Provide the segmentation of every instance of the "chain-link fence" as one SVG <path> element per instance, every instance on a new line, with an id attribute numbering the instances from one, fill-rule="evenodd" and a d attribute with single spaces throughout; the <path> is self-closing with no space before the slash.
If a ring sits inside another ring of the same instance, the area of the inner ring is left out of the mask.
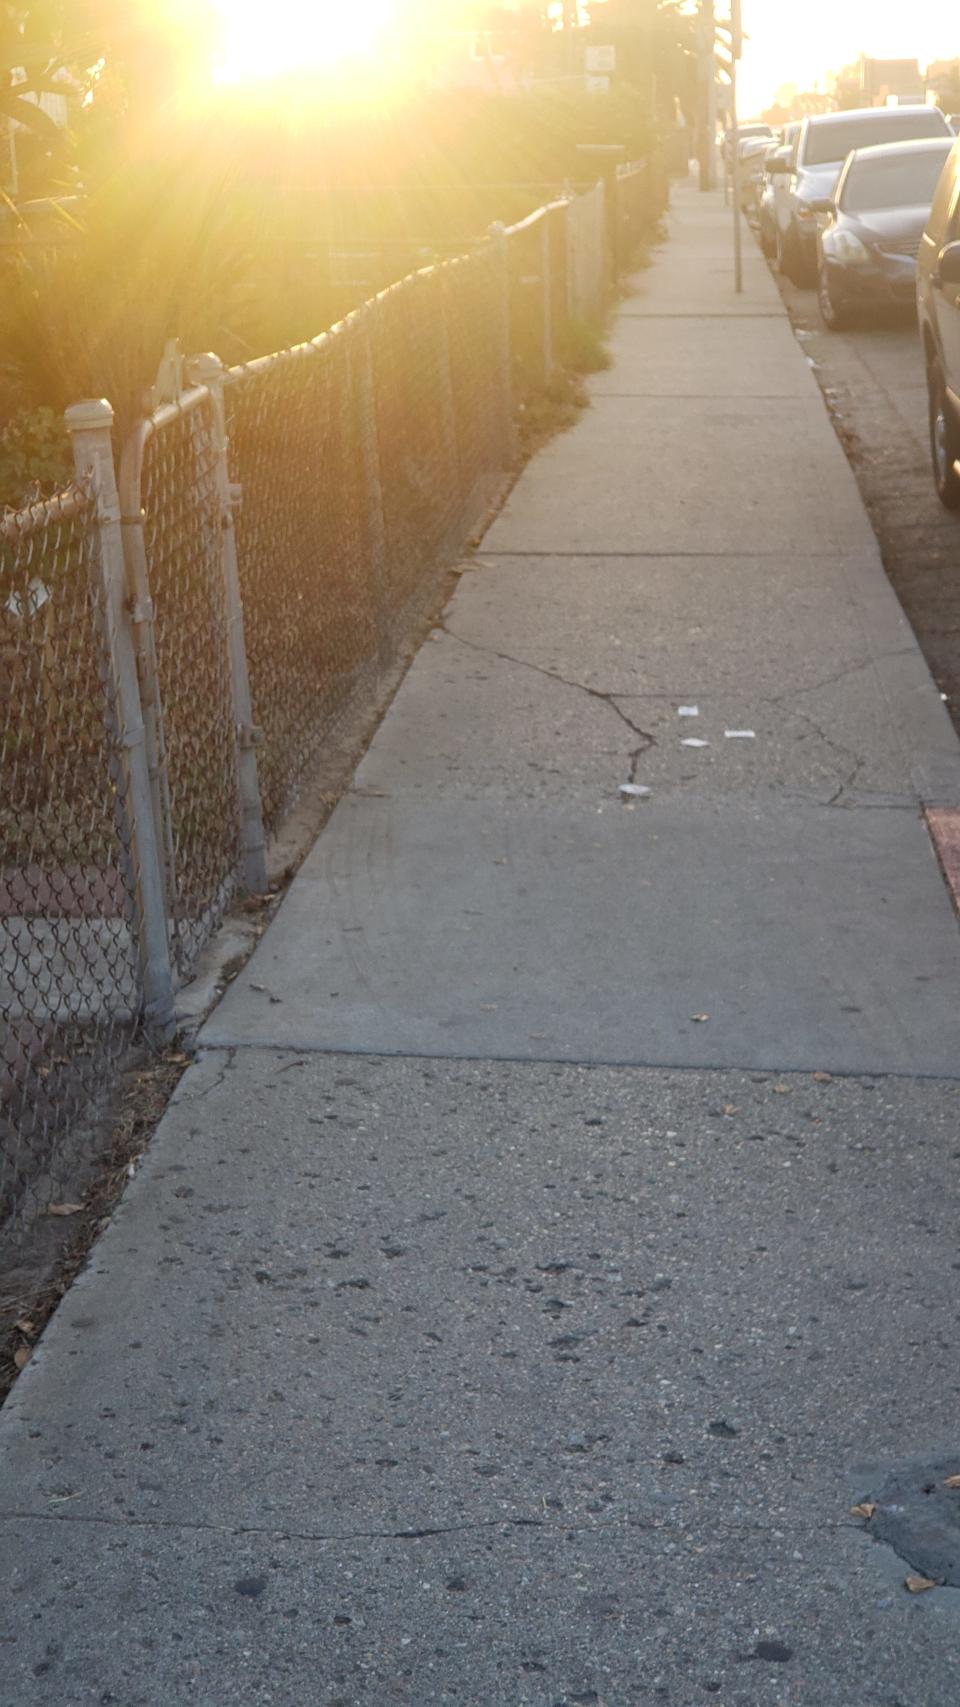
<path id="1" fill-rule="evenodd" d="M 0 816 L 0 1225 L 28 1216 L 57 1198 L 69 1178 L 74 1129 L 130 1042 L 141 1012 L 142 990 L 135 923 L 137 891 L 117 701 L 111 670 L 95 504 L 90 494 L 75 486 L 53 500 L 0 520 L 0 622 L 3 783 Z"/>
<path id="2" fill-rule="evenodd" d="M 347 709 L 375 702 L 379 682 L 441 600 L 444 573 L 483 520 L 513 464 L 516 403 L 552 381 L 566 323 L 597 315 L 608 300 L 617 262 L 652 214 L 650 175 L 625 171 L 581 197 L 559 199 L 510 229 L 496 228 L 468 252 L 404 277 L 314 341 L 228 370 L 211 354 L 184 364 L 173 350 L 164 361 L 153 409 L 126 443 L 115 476 L 109 404 L 80 404 L 68 412 L 79 482 L 58 498 L 0 520 L 0 635 L 2 650 L 0 845 L 0 1217 L 9 1232 L 68 1187 L 76 1132 L 141 1025 L 156 1038 L 172 1035 L 176 986 L 187 979 L 235 892 L 266 888 L 265 848 Z"/>

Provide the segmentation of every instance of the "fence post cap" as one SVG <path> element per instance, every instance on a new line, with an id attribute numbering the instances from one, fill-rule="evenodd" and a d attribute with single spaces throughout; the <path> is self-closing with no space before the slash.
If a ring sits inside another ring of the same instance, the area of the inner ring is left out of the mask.
<path id="1" fill-rule="evenodd" d="M 64 418 L 68 431 L 73 432 L 88 429 L 98 429 L 112 426 L 114 419 L 114 411 L 110 403 L 104 398 L 82 400 L 67 407 L 64 413 Z"/>
<path id="2" fill-rule="evenodd" d="M 197 354 L 188 359 L 187 366 L 191 381 L 200 384 L 210 384 L 219 381 L 225 371 L 223 360 L 213 352 L 208 351 Z"/>

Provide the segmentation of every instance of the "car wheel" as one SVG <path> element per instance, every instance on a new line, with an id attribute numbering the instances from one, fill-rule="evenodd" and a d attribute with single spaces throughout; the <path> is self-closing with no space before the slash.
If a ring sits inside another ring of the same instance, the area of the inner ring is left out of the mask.
<path id="1" fill-rule="evenodd" d="M 854 322 L 854 317 L 850 309 L 836 304 L 831 295 L 826 269 L 821 267 L 818 280 L 818 304 L 824 324 L 832 332 L 840 332 L 850 327 Z"/>
<path id="2" fill-rule="evenodd" d="M 799 288 L 810 282 L 807 276 L 800 250 L 800 244 L 794 229 L 791 225 L 785 234 L 778 231 L 777 263 L 779 272 L 787 277 Z"/>
<path id="3" fill-rule="evenodd" d="M 950 510 L 960 509 L 960 478 L 955 466 L 960 456 L 960 434 L 947 397 L 945 382 L 939 363 L 935 361 L 930 365 L 928 376 L 930 439 L 935 485 L 941 503 Z"/>
<path id="4" fill-rule="evenodd" d="M 761 220 L 759 229 L 762 252 L 767 259 L 775 259 L 777 255 L 777 241 L 767 225 Z"/>

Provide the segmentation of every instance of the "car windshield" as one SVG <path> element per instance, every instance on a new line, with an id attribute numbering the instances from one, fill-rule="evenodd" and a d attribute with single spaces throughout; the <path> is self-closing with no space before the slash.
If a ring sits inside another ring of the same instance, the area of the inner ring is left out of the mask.
<path id="1" fill-rule="evenodd" d="M 854 149 L 945 134 L 943 116 L 931 109 L 918 112 L 896 112 L 887 110 L 861 120 L 811 125 L 807 136 L 803 159 L 804 166 L 825 165 L 841 161 Z"/>
<path id="2" fill-rule="evenodd" d="M 857 159 L 850 165 L 841 195 L 841 205 L 845 210 L 855 212 L 891 209 L 896 207 L 930 205 L 945 162 L 950 152 L 949 146 L 942 151 L 930 149 L 908 154 L 892 154 L 872 159 Z"/>

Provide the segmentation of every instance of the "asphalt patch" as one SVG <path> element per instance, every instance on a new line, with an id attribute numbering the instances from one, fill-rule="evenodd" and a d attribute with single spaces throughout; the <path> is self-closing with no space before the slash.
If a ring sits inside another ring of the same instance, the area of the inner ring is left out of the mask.
<path id="1" fill-rule="evenodd" d="M 877 1504 L 869 1528 L 874 1537 L 890 1546 L 914 1571 L 942 1585 L 960 1588 L 960 1488 L 948 1488 L 943 1484 L 960 1473 L 960 1453 L 959 1449 L 955 1456 L 893 1472 L 877 1493 L 869 1497 Z"/>

